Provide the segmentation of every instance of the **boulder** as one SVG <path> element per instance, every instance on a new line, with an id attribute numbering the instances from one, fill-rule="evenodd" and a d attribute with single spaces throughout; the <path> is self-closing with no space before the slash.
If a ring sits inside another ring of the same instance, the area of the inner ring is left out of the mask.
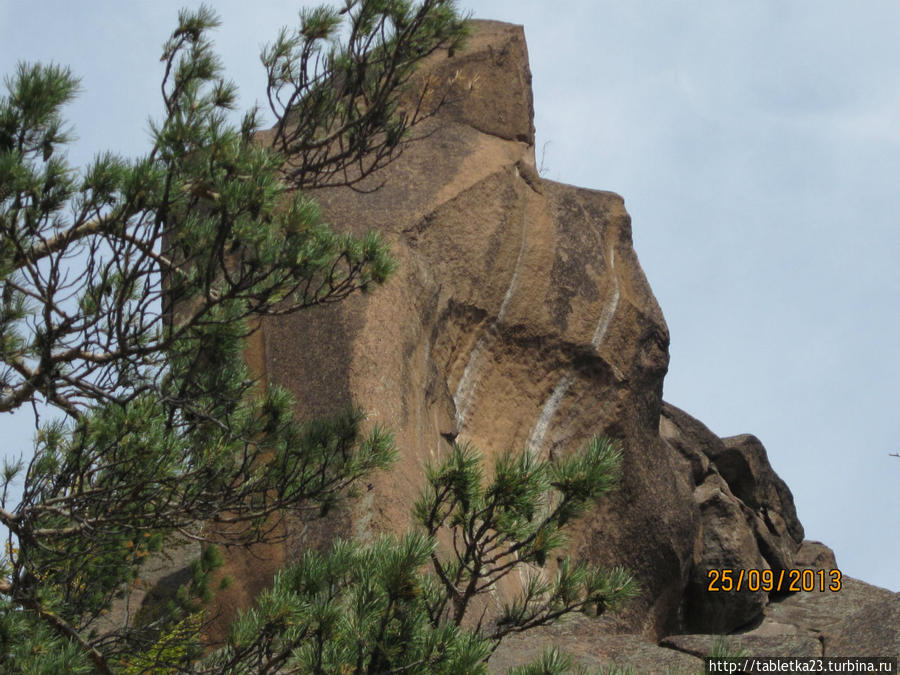
<path id="1" fill-rule="evenodd" d="M 790 537 L 798 546 L 804 537 L 804 529 L 797 517 L 792 495 L 788 487 L 771 467 L 763 444 L 753 435 L 745 434 L 722 439 L 722 446 L 710 449 L 709 457 L 728 484 L 733 494 L 745 504 L 763 517 L 770 532 L 780 538 Z"/>
<path id="2" fill-rule="evenodd" d="M 839 591 L 825 590 L 803 591 L 776 599 L 767 604 L 762 617 L 756 626 L 727 636 L 727 646 L 732 653 L 741 650 L 748 656 L 843 657 L 878 656 L 893 658 L 900 656 L 900 594 L 870 585 L 850 577 L 842 577 Z M 668 636 L 659 645 L 690 655 L 701 657 L 710 654 L 722 637 L 716 635 L 693 634 Z"/>
<path id="3" fill-rule="evenodd" d="M 828 547 L 822 543 L 817 541 L 804 540 L 794 557 L 794 564 L 796 568 L 803 569 L 815 569 L 830 570 L 837 569 L 837 565 L 834 552 Z"/>
<path id="4" fill-rule="evenodd" d="M 765 449 L 755 437 L 747 435 L 721 439 L 697 420 L 671 404 L 664 403 L 659 428 L 661 437 L 668 447 L 687 462 L 694 487 L 693 498 L 699 508 L 701 525 L 696 546 L 697 551 L 688 586 L 685 590 L 684 626 L 694 632 L 724 633 L 737 629 L 759 618 L 769 594 L 759 588 L 712 592 L 709 585 L 721 572 L 730 571 L 737 581 L 741 572 L 772 570 L 774 574 L 794 568 L 794 555 L 802 543 L 803 529 L 798 521 L 791 492 L 770 466 Z"/>
<path id="5" fill-rule="evenodd" d="M 695 490 L 694 495 L 700 509 L 702 526 L 700 533 L 701 551 L 699 564 L 694 567 L 685 594 L 685 625 L 696 632 L 724 633 L 751 622 L 761 614 L 768 597 L 766 592 L 757 587 L 755 591 L 747 587 L 739 590 L 731 585 L 737 584 L 741 570 L 762 570 L 771 568 L 760 552 L 754 533 L 748 525 L 740 503 L 730 492 L 720 476 L 712 474 Z M 726 575 L 732 578 L 726 587 Z"/>
<path id="6" fill-rule="evenodd" d="M 821 643 L 813 636 L 798 634 L 796 627 L 782 624 L 772 634 L 742 634 L 728 635 L 698 634 L 676 635 L 665 638 L 660 642 L 660 646 L 700 658 L 715 654 L 735 656 L 739 655 L 763 657 L 778 656 L 791 656 L 801 658 L 822 657 Z"/>

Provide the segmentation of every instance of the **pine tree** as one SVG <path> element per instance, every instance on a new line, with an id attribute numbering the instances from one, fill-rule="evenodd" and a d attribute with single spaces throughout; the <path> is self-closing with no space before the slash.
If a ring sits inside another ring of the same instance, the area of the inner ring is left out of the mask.
<path id="1" fill-rule="evenodd" d="M 546 625 L 576 611 L 596 616 L 634 595 L 637 589 L 628 572 L 619 568 L 607 571 L 560 556 L 553 572 L 547 561 L 565 545 L 562 528 L 615 486 L 622 458 L 614 443 L 594 438 L 583 450 L 562 461 L 537 460 L 527 452 L 502 454 L 494 464 L 492 478 L 485 480 L 481 455 L 469 445 L 455 445 L 445 459 L 427 470 L 426 484 L 413 510 L 418 530 L 401 537 L 384 537 L 373 546 L 360 549 L 350 542 L 336 541 L 328 553 L 309 552 L 277 575 L 272 589 L 262 593 L 256 605 L 237 620 L 226 646 L 202 663 L 204 673 L 298 672 L 307 673 L 487 673 L 486 661 L 506 635 Z M 483 602 L 488 592 L 504 578 L 526 567 L 527 583 L 495 616 L 488 617 Z M 560 654 L 549 654 L 525 672 L 548 675 L 567 672 L 572 663 Z M 443 534 L 453 545 L 442 547 L 436 544 Z"/>
<path id="2" fill-rule="evenodd" d="M 10 533 L 0 575 L 0 668 L 5 672 L 312 672 L 477 672 L 502 636 L 590 606 L 597 610 L 634 591 L 625 572 L 605 573 L 563 561 L 549 583 L 539 575 L 491 628 L 464 624 L 473 599 L 519 564 L 542 565 L 561 542 L 558 530 L 612 485 L 617 455 L 601 442 L 559 466 L 511 456 L 496 465 L 493 481 L 483 487 L 478 456 L 461 446 L 428 474 L 428 486 L 416 509 L 420 531 L 361 549 L 338 541 L 328 554 L 311 553 L 278 574 L 272 589 L 239 619 L 225 648 L 204 656 L 201 636 L 212 571 L 222 563 L 215 544 L 246 545 L 275 538 L 284 512 L 313 514 L 344 496 L 361 476 L 389 465 L 395 452 L 389 431 L 377 427 L 362 433 L 363 412 L 348 409 L 327 420 L 296 421 L 288 391 L 256 382 L 241 358 L 247 338 L 261 317 L 297 312 L 378 287 L 395 269 L 387 247 L 375 232 L 360 238 L 333 232 L 306 191 L 324 185 L 355 185 L 401 153 L 416 125 L 437 110 L 454 87 L 413 80 L 415 65 L 439 48 L 458 48 L 466 23 L 449 0 L 348 0 L 344 9 L 303 10 L 297 30 L 283 30 L 262 55 L 275 127 L 261 144 L 256 110 L 231 123 L 235 94 L 207 37 L 219 20 L 209 8 L 180 12 L 178 26 L 164 46 L 162 88 L 166 115 L 152 126 L 152 148 L 134 161 L 104 152 L 80 172 L 67 165 L 63 151 L 70 138 L 61 110 L 78 92 L 78 79 L 59 65 L 20 64 L 0 105 L 0 413 L 47 406 L 57 414 L 40 425 L 28 462 L 5 462 L 0 520 Z M 147 559 L 186 540 L 205 544 L 191 579 L 173 599 L 131 625 L 111 625 L 103 616 L 127 594 Z M 445 560 L 434 542 L 447 527 L 468 543 L 464 554 Z M 23 480 L 23 496 L 16 505 L 6 502 L 12 480 Z"/>

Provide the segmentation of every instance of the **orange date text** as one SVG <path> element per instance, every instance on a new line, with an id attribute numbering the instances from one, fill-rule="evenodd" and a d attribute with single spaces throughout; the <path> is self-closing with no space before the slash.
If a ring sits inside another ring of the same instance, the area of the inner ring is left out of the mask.
<path id="1" fill-rule="evenodd" d="M 829 570 L 795 569 L 774 571 L 770 569 L 710 569 L 707 573 L 707 592 L 735 592 L 746 591 L 755 592 L 759 591 L 779 593 L 826 591 L 837 592 L 841 590 L 842 574 L 838 569 Z"/>

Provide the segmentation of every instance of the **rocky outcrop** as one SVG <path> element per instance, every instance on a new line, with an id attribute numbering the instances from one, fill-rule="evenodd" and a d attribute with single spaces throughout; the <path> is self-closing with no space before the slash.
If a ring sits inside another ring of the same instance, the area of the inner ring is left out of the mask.
<path id="1" fill-rule="evenodd" d="M 742 631 L 747 644 L 805 654 L 823 641 L 840 653 L 840 630 L 863 630 L 867 653 L 877 654 L 897 636 L 865 623 L 867 615 L 895 619 L 898 598 L 866 590 L 856 591 L 784 598 L 759 590 L 710 592 L 710 570 L 784 570 L 835 565 L 828 548 L 804 541 L 790 491 L 771 468 L 762 444 L 754 436 L 718 437 L 701 423 L 661 399 L 668 362 L 669 331 L 632 245 L 630 218 L 619 195 L 542 180 L 535 169 L 530 74 L 522 27 L 478 21 L 466 51 L 433 56 L 424 68 L 439 81 L 453 74 L 477 85 L 467 97 L 449 104 L 421 130 L 423 138 L 358 191 L 327 188 L 314 193 L 327 219 L 337 228 L 361 234 L 375 228 L 390 240 L 400 271 L 383 289 L 334 305 L 264 322 L 247 356 L 268 381 L 292 390 L 301 416 L 324 415 L 353 402 L 367 410 L 371 420 L 392 429 L 402 458 L 390 473 L 373 477 L 363 497 L 325 524 L 288 521 L 285 546 L 251 562 L 255 579 L 262 580 L 280 563 L 336 534 L 368 542 L 377 532 L 406 530 L 425 464 L 446 452 L 453 438 L 470 440 L 489 457 L 512 448 L 552 457 L 568 454 L 597 433 L 618 439 L 624 451 L 623 481 L 616 493 L 575 527 L 572 553 L 604 566 L 624 565 L 635 573 L 644 592 L 615 618 L 541 630 L 542 640 L 507 641 L 491 664 L 510 664 L 544 640 L 560 642 L 589 663 L 612 661 L 651 673 L 664 661 L 692 670 L 710 643 L 698 634 Z M 831 618 L 814 628 L 811 617 L 822 610 Z"/>
<path id="2" fill-rule="evenodd" d="M 620 490 L 574 534 L 575 553 L 603 565 L 624 564 L 636 572 L 646 592 L 622 618 L 632 630 L 662 633 L 678 625 L 683 588 L 692 568 L 699 517 L 681 458 L 669 451 L 658 432 L 663 377 L 668 364 L 666 324 L 632 247 L 630 219 L 619 195 L 544 181 L 535 173 L 529 68 L 522 29 L 505 23 L 479 22 L 468 50 L 459 56 L 434 58 L 430 68 L 478 83 L 469 97 L 444 109 L 423 132 L 428 138 L 410 146 L 402 157 L 373 178 L 374 193 L 328 188 L 314 193 L 330 223 L 358 233 L 377 228 L 389 238 L 400 269 L 393 281 L 369 296 L 357 296 L 341 304 L 265 323 L 259 348 L 267 379 L 294 391 L 301 415 L 322 415 L 353 401 L 368 411 L 371 419 L 393 429 L 402 457 L 390 474 L 371 478 L 371 488 L 333 530 L 368 540 L 374 532 L 405 529 L 423 476 L 422 465 L 448 451 L 448 439 L 459 437 L 472 442 L 487 455 L 524 448 L 547 457 L 570 452 L 598 433 L 619 438 L 625 451 L 624 479 Z M 287 555 L 313 543 L 298 526 Z"/>
<path id="3" fill-rule="evenodd" d="M 700 511 L 698 551 L 685 592 L 684 627 L 692 631 L 722 633 L 737 629 L 759 617 L 769 595 L 759 587 L 737 591 L 711 590 L 722 586 L 720 574 L 724 571 L 770 570 L 775 575 L 795 567 L 794 557 L 803 542 L 803 529 L 797 517 L 790 490 L 770 467 L 764 447 L 755 437 L 749 435 L 720 439 L 701 423 L 670 404 L 665 404 L 660 421 L 660 434 L 667 446 L 688 462 L 694 487 L 693 498 Z"/>
<path id="4" fill-rule="evenodd" d="M 617 667 L 622 671 L 636 674 L 663 673 L 670 675 L 694 675 L 705 672 L 702 656 L 656 644 L 644 636 L 611 632 L 604 622 L 578 616 L 554 626 L 538 628 L 523 634 L 515 634 L 504 640 L 489 662 L 489 671 L 498 675 L 506 673 L 509 668 L 529 664 L 538 659 L 547 646 L 555 646 L 570 656 L 575 667 L 582 666 L 591 669 Z"/>
<path id="5" fill-rule="evenodd" d="M 507 638 L 491 659 L 490 666 L 493 673 L 505 673 L 509 667 L 527 664 L 539 657 L 546 646 L 553 645 L 568 653 L 575 665 L 629 668 L 636 673 L 679 673 L 692 674 L 704 672 L 703 658 L 715 653 L 739 654 L 760 657 L 783 656 L 807 658 L 853 656 L 863 655 L 897 657 L 900 653 L 900 595 L 853 579 L 845 579 L 840 592 L 802 592 L 781 598 L 768 604 L 754 628 L 725 635 L 715 634 L 685 634 L 668 636 L 656 643 L 643 636 L 615 633 L 601 621 L 579 618 L 562 624 Z"/>
<path id="6" fill-rule="evenodd" d="M 742 650 L 749 656 L 845 657 L 862 655 L 896 657 L 900 654 L 900 595 L 851 578 L 843 578 L 840 592 L 823 591 L 799 592 L 769 603 L 754 628 L 728 636 L 729 647 L 734 650 Z M 712 651 L 718 636 L 709 635 L 677 635 L 664 638 L 659 645 L 695 656 L 706 656 Z"/>

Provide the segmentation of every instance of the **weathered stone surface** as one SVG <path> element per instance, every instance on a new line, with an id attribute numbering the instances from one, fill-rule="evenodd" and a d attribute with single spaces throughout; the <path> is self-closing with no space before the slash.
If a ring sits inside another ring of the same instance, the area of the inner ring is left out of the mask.
<path id="1" fill-rule="evenodd" d="M 770 467 L 763 445 L 753 436 L 743 436 L 721 439 L 701 423 L 676 407 L 665 403 L 660 420 L 660 435 L 669 448 L 687 461 L 695 488 L 693 497 L 700 510 L 701 527 L 698 534 L 695 562 L 685 594 L 684 626 L 695 632 L 726 632 L 739 628 L 759 617 L 769 594 L 761 590 L 747 589 L 713 593 L 707 589 L 712 575 L 725 570 L 733 571 L 736 583 L 740 571 L 771 569 L 776 573 L 792 568 L 803 530 L 798 520 L 790 491 Z"/>
<path id="2" fill-rule="evenodd" d="M 731 588 L 721 576 L 723 572 L 732 576 L 730 584 L 737 584 L 739 570 L 769 569 L 769 565 L 762 556 L 752 531 L 748 526 L 739 501 L 735 499 L 720 476 L 712 474 L 696 489 L 694 495 L 701 512 L 701 549 L 700 564 L 694 568 L 685 594 L 686 612 L 686 624 L 697 632 L 724 633 L 746 624 L 760 615 L 767 599 L 766 591 Z M 710 591 L 710 582 L 716 585 Z"/>
<path id="3" fill-rule="evenodd" d="M 877 589 L 788 598 L 772 604 L 764 592 L 709 593 L 707 571 L 834 566 L 827 548 L 803 540 L 790 491 L 772 470 L 761 443 L 751 435 L 722 439 L 687 414 L 662 401 L 662 385 L 668 362 L 668 329 L 632 246 L 630 218 L 619 195 L 543 181 L 535 170 L 530 75 L 522 28 L 495 22 L 477 22 L 467 51 L 432 56 L 420 76 L 444 79 L 453 74 L 477 85 L 470 95 L 447 106 L 421 130 L 426 136 L 361 188 L 382 186 L 371 193 L 331 187 L 313 193 L 335 229 L 362 233 L 376 228 L 391 242 L 400 270 L 385 287 L 336 305 L 264 322 L 247 356 L 267 381 L 294 391 L 300 416 L 324 415 L 353 402 L 394 432 L 401 459 L 389 473 L 373 476 L 361 499 L 324 521 L 286 520 L 287 543 L 232 557 L 230 564 L 242 581 L 223 596 L 223 607 L 245 605 L 281 564 L 337 535 L 365 542 L 381 531 L 405 532 L 426 464 L 447 452 L 451 438 L 468 439 L 490 456 L 518 448 L 551 458 L 570 453 L 596 433 L 619 439 L 625 455 L 621 489 L 574 528 L 571 552 L 601 566 L 624 565 L 633 571 L 645 592 L 618 616 L 569 624 L 509 638 L 491 661 L 492 669 L 528 661 L 547 644 L 560 644 L 585 664 L 616 662 L 640 672 L 697 671 L 697 657 L 655 644 L 666 635 L 754 628 L 741 635 L 748 649 L 807 653 L 816 641 L 835 654 L 851 647 L 841 631 L 860 632 L 855 654 L 884 654 L 885 645 L 896 644 L 897 596 Z M 712 639 L 681 635 L 667 643 L 701 655 Z M 499 602 L 509 589 L 501 588 L 491 602 Z"/>
<path id="4" fill-rule="evenodd" d="M 539 657 L 545 647 L 553 645 L 570 654 L 577 665 L 604 667 L 614 664 L 622 668 L 632 668 L 634 673 L 703 673 L 703 658 L 723 648 L 730 654 L 741 652 L 747 656 L 792 656 L 802 658 L 830 656 L 880 656 L 897 657 L 900 653 L 900 595 L 845 576 L 840 592 L 801 592 L 770 603 L 766 608 L 764 619 L 751 630 L 728 635 L 696 634 L 671 635 L 662 639 L 658 646 L 644 637 L 617 633 L 611 622 L 591 620 L 581 617 L 561 625 L 544 628 L 507 638 L 489 662 L 492 673 L 504 673 L 508 667 L 525 664 Z"/>
<path id="5" fill-rule="evenodd" d="M 712 471 L 709 456 L 722 448 L 722 440 L 700 422 L 676 407 L 668 403 L 663 403 L 659 426 L 660 436 L 673 451 L 680 455 L 689 463 L 692 486 L 699 486 Z"/>
<path id="6" fill-rule="evenodd" d="M 822 643 L 822 656 L 858 656 L 862 655 L 900 657 L 900 594 L 848 577 L 843 577 L 840 591 L 834 592 L 829 590 L 797 593 L 767 605 L 760 629 L 776 624 L 794 626 L 800 634 L 812 635 Z"/>
<path id="7" fill-rule="evenodd" d="M 603 565 L 624 564 L 635 572 L 647 592 L 623 614 L 629 627 L 658 635 L 677 624 L 683 588 L 691 569 L 698 522 L 682 460 L 669 452 L 658 436 L 662 380 L 667 367 L 668 331 L 632 246 L 630 220 L 620 196 L 543 181 L 534 170 L 530 77 L 521 27 L 478 21 L 469 49 L 456 56 L 434 58 L 432 68 L 478 83 L 471 95 L 430 121 L 429 135 L 373 179 L 384 186 L 371 194 L 328 188 L 314 193 L 327 219 L 338 228 L 358 233 L 377 228 L 389 238 L 401 270 L 385 288 L 334 306 L 265 323 L 260 346 L 267 380 L 293 390 L 302 415 L 321 415 L 354 401 L 394 431 L 402 457 L 390 475 L 373 477 L 372 487 L 336 529 L 368 541 L 375 532 L 406 530 L 411 506 L 423 478 L 422 465 L 448 451 L 447 438 L 460 435 L 489 455 L 514 448 L 551 456 L 571 452 L 596 433 L 618 437 L 626 453 L 622 489 L 573 536 L 575 552 Z M 313 542 L 297 525 L 286 557 Z"/>
<path id="8" fill-rule="evenodd" d="M 794 626 L 781 626 L 778 633 L 767 635 L 756 635 L 748 634 L 727 635 L 695 634 L 670 636 L 660 641 L 661 646 L 701 658 L 717 653 L 722 654 L 719 650 L 725 648 L 727 655 L 737 655 L 765 657 L 775 656 L 812 657 L 822 657 L 821 643 L 814 636 L 798 634 Z"/>
<path id="9" fill-rule="evenodd" d="M 794 557 L 794 564 L 796 568 L 806 568 L 828 570 L 826 571 L 837 569 L 837 564 L 834 552 L 828 547 L 822 543 L 817 541 L 804 540 Z"/>
<path id="10" fill-rule="evenodd" d="M 734 493 L 742 502 L 763 516 L 771 532 L 778 537 L 790 536 L 798 545 L 803 540 L 804 530 L 797 517 L 792 495 L 786 484 L 774 471 L 769 463 L 766 451 L 761 442 L 754 436 L 745 434 L 722 439 L 723 448 L 712 448 L 709 457 Z"/>
<path id="11" fill-rule="evenodd" d="M 840 591 L 824 591 L 801 592 L 772 601 L 766 606 L 762 620 L 752 629 L 727 636 L 730 651 L 744 650 L 748 656 L 794 656 L 798 657 L 859 656 L 900 657 L 900 595 L 848 577 L 842 577 Z M 663 639 L 660 645 L 701 657 L 710 654 L 722 635 L 672 635 Z M 828 562 L 828 570 L 834 569 L 832 562 Z"/>
<path id="12" fill-rule="evenodd" d="M 602 622 L 580 617 L 561 624 L 507 637 L 489 661 L 489 672 L 499 674 L 506 673 L 508 668 L 527 664 L 539 658 L 546 646 L 555 646 L 571 656 L 574 666 L 583 666 L 595 669 L 616 666 L 626 672 L 630 669 L 634 674 L 696 675 L 704 672 L 702 657 L 663 647 L 644 637 L 638 635 L 609 633 L 609 627 Z"/>
<path id="13" fill-rule="evenodd" d="M 422 69 L 431 79 L 442 83 L 460 75 L 464 81 L 476 83 L 478 92 L 473 96 L 452 98 L 441 112 L 441 121 L 466 125 L 486 134 L 512 141 L 520 141 L 530 146 L 534 145 L 532 80 L 524 34 L 520 26 L 499 22 L 482 20 L 476 23 L 477 27 L 468 40 L 466 48 L 448 59 L 442 53 Z"/>

